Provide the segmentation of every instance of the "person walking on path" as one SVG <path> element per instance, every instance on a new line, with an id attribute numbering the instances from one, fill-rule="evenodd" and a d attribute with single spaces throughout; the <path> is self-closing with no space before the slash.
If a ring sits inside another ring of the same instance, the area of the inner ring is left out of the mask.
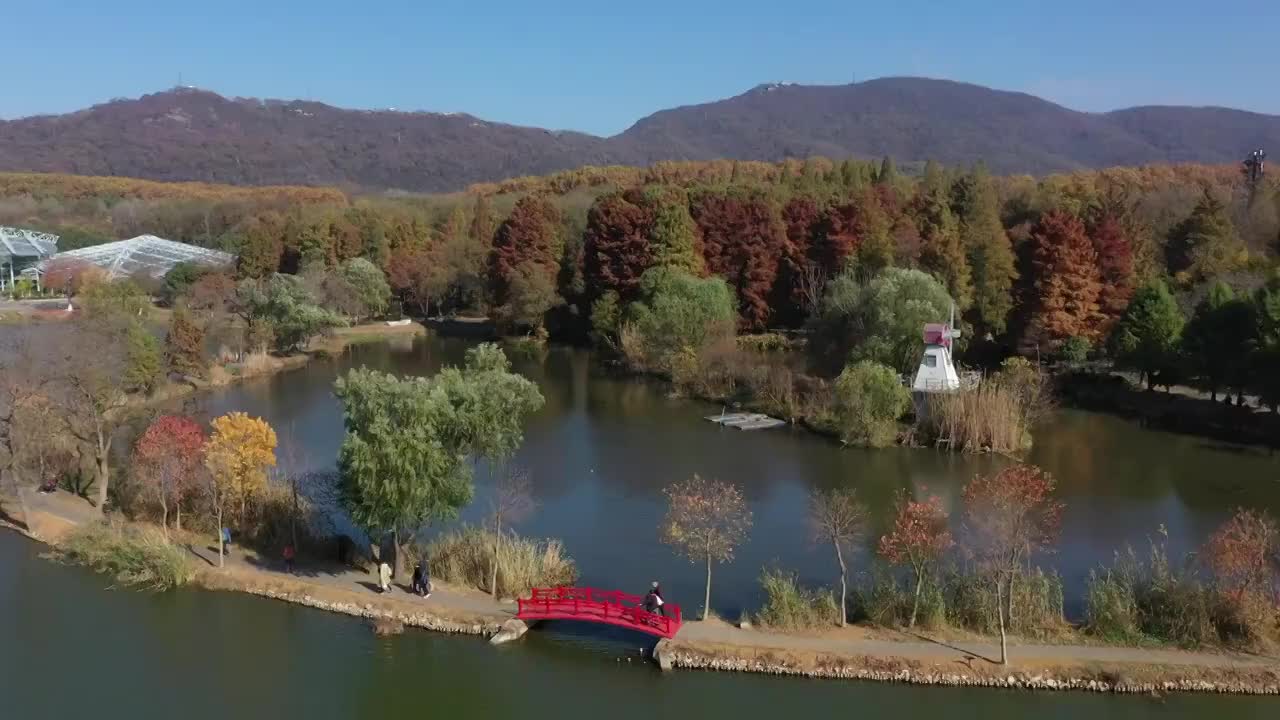
<path id="1" fill-rule="evenodd" d="M 642 604 L 643 611 L 653 614 L 658 612 L 658 606 L 657 597 L 652 588 L 650 589 L 644 597 Z"/>
<path id="2" fill-rule="evenodd" d="M 424 598 L 429 598 L 431 594 L 431 588 L 429 566 L 427 559 L 424 555 L 419 561 L 415 570 L 415 575 L 418 579 L 418 583 L 417 590 L 419 595 Z"/>
<path id="3" fill-rule="evenodd" d="M 294 570 L 295 549 L 292 543 L 288 543 L 284 546 L 283 553 L 283 557 L 287 573 L 293 574 Z"/>
<path id="4" fill-rule="evenodd" d="M 378 569 L 379 575 L 379 588 L 381 593 L 387 593 L 390 589 L 391 577 L 392 573 L 390 565 L 384 561 L 380 562 Z"/>
<path id="5" fill-rule="evenodd" d="M 223 553 L 226 557 L 230 557 L 231 537 L 231 533 L 228 527 L 224 527 L 220 529 Z"/>
<path id="6" fill-rule="evenodd" d="M 652 581 L 651 592 L 655 598 L 657 610 L 663 617 L 666 617 L 665 603 L 660 586 L 659 581 Z"/>

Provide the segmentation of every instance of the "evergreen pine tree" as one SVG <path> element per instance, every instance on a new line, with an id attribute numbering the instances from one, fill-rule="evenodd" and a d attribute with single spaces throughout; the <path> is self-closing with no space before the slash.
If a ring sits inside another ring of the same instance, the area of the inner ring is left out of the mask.
<path id="1" fill-rule="evenodd" d="M 472 241 L 484 247 L 489 247 L 493 245 L 496 232 L 494 217 L 487 197 L 482 194 L 477 196 L 471 219 L 470 234 Z"/>
<path id="2" fill-rule="evenodd" d="M 876 185 L 891 185 L 897 180 L 897 174 L 892 156 L 886 155 L 882 160 L 879 172 L 876 177 Z"/>
<path id="3" fill-rule="evenodd" d="M 701 275 L 704 271 L 703 259 L 699 248 L 698 229 L 689 211 L 688 197 L 683 189 L 673 186 L 651 186 L 644 189 L 643 199 L 649 210 L 652 224 L 649 234 L 649 243 L 654 265 L 680 269 L 694 275 Z"/>
<path id="4" fill-rule="evenodd" d="M 1247 252 L 1230 220 L 1226 207 L 1207 186 L 1201 198 L 1188 218 L 1175 229 L 1166 248 L 1166 260 L 1169 273 L 1184 280 L 1196 281 L 1216 277 L 1240 267 L 1247 259 Z"/>
<path id="5" fill-rule="evenodd" d="M 1008 317 L 1013 305 L 1012 293 L 1013 283 L 1017 279 L 1016 260 L 1010 240 L 1001 223 L 998 200 L 993 186 L 983 168 L 979 167 L 953 184 L 952 198 L 960 218 L 960 237 L 972 271 L 974 316 L 980 328 L 997 336 L 1005 331 Z"/>
<path id="6" fill-rule="evenodd" d="M 1173 367 L 1177 361 L 1177 353 L 1185 320 L 1165 282 L 1157 280 L 1138 289 L 1112 335 L 1112 351 L 1119 365 L 1140 371 L 1145 380 L 1150 390 L 1157 376 Z"/>
<path id="7" fill-rule="evenodd" d="M 973 291 L 971 270 L 960 239 L 959 225 L 951 211 L 947 197 L 943 189 L 939 188 L 931 192 L 924 192 L 916 198 L 914 211 L 921 240 L 919 266 L 941 280 L 961 311 L 968 310 L 973 300 Z"/>

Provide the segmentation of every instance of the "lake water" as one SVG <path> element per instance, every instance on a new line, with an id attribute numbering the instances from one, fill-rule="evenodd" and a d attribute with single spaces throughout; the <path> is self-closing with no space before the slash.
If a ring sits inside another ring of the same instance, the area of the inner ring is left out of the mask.
<path id="1" fill-rule="evenodd" d="M 540 361 L 516 361 L 516 368 L 539 384 L 547 405 L 527 423 L 525 442 L 515 461 L 530 472 L 539 504 L 537 512 L 518 528 L 524 534 L 560 538 L 578 564 L 583 584 L 641 592 L 653 578 L 662 580 L 666 595 L 693 613 L 701 603 L 703 571 L 657 541 L 665 508 L 660 490 L 669 483 L 696 473 L 740 483 L 756 519 L 753 532 L 733 563 L 714 568 L 712 605 L 731 619 L 759 602 L 758 577 L 763 566 L 776 563 L 799 572 L 803 581 L 830 585 L 837 577 L 830 550 L 810 543 L 805 513 L 808 495 L 815 488 L 851 486 L 872 509 L 872 540 L 885 530 L 896 491 L 939 494 L 958 515 L 960 489 L 973 475 L 994 469 L 1001 460 L 917 449 L 847 450 L 826 439 L 793 429 L 747 432 L 721 428 L 702 419 L 720 407 L 668 396 L 662 384 L 610 376 L 583 350 L 555 347 Z M 1030 460 L 1055 474 L 1066 509 L 1058 552 L 1043 561 L 1058 568 L 1066 580 L 1069 614 L 1079 615 L 1082 586 L 1089 570 L 1129 542 L 1142 551 L 1161 525 L 1168 529 L 1171 553 L 1195 548 L 1237 506 L 1264 508 L 1280 516 L 1280 458 L 1263 451 L 1224 447 L 1197 438 L 1151 431 L 1112 416 L 1060 410 L 1052 422 L 1038 430 Z M 306 468 L 332 468 L 343 434 L 339 404 L 331 391 L 333 380 L 348 368 L 364 365 L 402 374 L 431 374 L 443 364 L 460 364 L 467 343 L 438 337 L 403 341 L 355 346 L 341 355 L 266 379 L 234 386 L 191 402 L 188 410 L 209 416 L 237 409 L 266 418 L 281 435 L 282 453 Z M 485 513 L 492 484 L 482 468 L 477 475 L 477 500 L 461 517 L 474 523 Z M 855 563 L 865 569 L 868 550 Z"/>
<path id="2" fill-rule="evenodd" d="M 399 637 L 378 638 L 360 620 L 244 595 L 188 590 L 159 594 L 107 589 L 108 578 L 40 559 L 38 546 L 10 532 L 0 532 L 0 717 L 22 720 L 69 720 L 87 718 L 218 720 L 296 718 L 315 720 L 363 718 L 417 718 L 561 720 L 566 717 L 729 719 L 850 716 L 960 720 L 1069 719 L 1179 720 L 1223 717 L 1248 720 L 1276 717 L 1274 698 L 1177 695 L 1162 698 L 944 688 L 679 671 L 665 675 L 638 660 L 627 662 L 621 642 L 610 651 L 586 652 L 554 633 L 530 633 L 521 642 L 495 649 L 481 640 L 410 631 Z"/>

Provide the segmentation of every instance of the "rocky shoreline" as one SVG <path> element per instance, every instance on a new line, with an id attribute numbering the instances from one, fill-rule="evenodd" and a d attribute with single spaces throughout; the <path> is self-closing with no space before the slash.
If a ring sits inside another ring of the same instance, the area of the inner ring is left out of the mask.
<path id="1" fill-rule="evenodd" d="M 301 594 L 245 585 L 231 591 L 278 600 L 316 609 L 362 618 L 375 622 L 384 621 L 446 634 L 491 637 L 501 630 L 502 625 L 498 622 L 461 622 L 450 620 L 425 612 L 409 613 L 380 608 L 370 603 L 363 604 L 324 600 L 305 593 Z"/>
<path id="2" fill-rule="evenodd" d="M 743 672 L 822 679 L 862 680 L 935 686 L 978 687 L 1027 690 L 1078 691 L 1123 694 L 1159 694 L 1171 692 L 1189 692 L 1221 694 L 1280 695 L 1280 667 L 1273 669 L 1214 671 L 1198 667 L 1193 678 L 1181 669 L 1169 666 L 1144 666 L 1140 677 L 1133 677 L 1124 666 L 1090 668 L 1071 673 L 1064 669 L 1030 671 L 993 666 L 990 672 L 962 672 L 892 658 L 819 656 L 808 662 L 785 659 L 770 653 L 758 658 L 753 648 L 726 648 L 719 645 L 714 651 L 675 641 L 661 652 L 673 668 L 713 671 Z"/>

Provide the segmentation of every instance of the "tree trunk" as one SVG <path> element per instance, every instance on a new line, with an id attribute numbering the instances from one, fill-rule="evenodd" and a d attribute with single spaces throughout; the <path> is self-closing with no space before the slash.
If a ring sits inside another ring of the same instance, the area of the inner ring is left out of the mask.
<path id="1" fill-rule="evenodd" d="M 704 605 L 702 619 L 707 620 L 710 616 L 710 600 L 711 572 L 712 566 L 710 548 L 708 544 L 706 555 L 706 579 L 704 599 Z"/>
<path id="2" fill-rule="evenodd" d="M 1002 582 L 997 574 L 996 582 L 997 596 L 997 610 L 1000 639 L 1001 665 L 1008 665 L 1007 648 L 1007 640 L 1004 616 L 1004 598 L 1002 594 Z"/>
<path id="3" fill-rule="evenodd" d="M 225 549 L 223 539 L 223 512 L 221 503 L 218 503 L 216 508 L 217 524 L 217 529 L 219 556 L 219 568 L 224 567 Z"/>
<path id="4" fill-rule="evenodd" d="M 175 527 L 178 532 L 182 532 L 181 517 L 181 497 L 179 496 L 175 502 Z"/>
<path id="5" fill-rule="evenodd" d="M 160 501 L 162 509 L 162 529 L 167 541 L 169 538 L 168 513 L 168 504 L 165 498 L 165 494 L 162 492 Z"/>
<path id="6" fill-rule="evenodd" d="M 291 542 L 296 552 L 298 543 L 297 536 L 297 521 L 300 514 L 298 484 L 297 478 L 293 477 L 290 481 L 292 508 L 290 519 L 290 532 Z"/>
<path id="7" fill-rule="evenodd" d="M 923 574 L 922 570 L 916 570 L 916 583 L 911 614 L 909 619 L 908 628 L 913 628 L 916 622 L 919 602 L 922 590 L 923 582 Z"/>
<path id="8" fill-rule="evenodd" d="M 847 571 L 841 548 L 839 542 L 833 542 L 840 568 L 840 578 L 841 588 L 839 625 L 845 628 L 847 621 Z"/>
<path id="9" fill-rule="evenodd" d="M 493 597 L 497 599 L 497 581 L 501 536 L 501 523 L 500 516 L 495 516 L 495 533 L 493 551 L 493 556 L 491 560 L 490 593 Z"/>
<path id="10" fill-rule="evenodd" d="M 17 497 L 20 510 L 22 517 L 22 522 L 27 531 L 31 531 L 29 510 L 25 494 L 17 471 L 10 467 L 9 472 L 15 495 Z"/>
<path id="11" fill-rule="evenodd" d="M 97 467 L 97 475 L 98 491 L 97 506 L 99 510 L 105 512 L 105 506 L 108 494 L 109 472 L 109 465 L 107 453 L 106 449 L 100 449 L 100 453 L 96 463 Z"/>
<path id="12" fill-rule="evenodd" d="M 393 546 L 394 556 L 392 566 L 392 573 L 394 578 L 401 579 L 404 577 L 404 568 L 405 546 L 401 544 L 400 532 L 397 527 L 393 532 Z"/>
<path id="13" fill-rule="evenodd" d="M 1015 576 L 1012 572 L 1008 577 L 1007 586 L 1007 592 L 1005 600 L 1006 604 L 1006 618 L 1009 625 L 1012 626 L 1014 619 L 1013 611 L 1014 603 L 1014 588 Z"/>

